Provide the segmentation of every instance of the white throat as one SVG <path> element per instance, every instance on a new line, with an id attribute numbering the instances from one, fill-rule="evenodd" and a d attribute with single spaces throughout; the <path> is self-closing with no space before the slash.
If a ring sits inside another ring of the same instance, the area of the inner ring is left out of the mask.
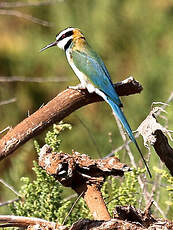
<path id="1" fill-rule="evenodd" d="M 65 45 L 69 42 L 67 41 L 70 41 L 72 38 L 72 36 L 65 38 L 62 40 L 58 42 L 57 41 L 57 45 L 59 48 L 64 50 Z"/>

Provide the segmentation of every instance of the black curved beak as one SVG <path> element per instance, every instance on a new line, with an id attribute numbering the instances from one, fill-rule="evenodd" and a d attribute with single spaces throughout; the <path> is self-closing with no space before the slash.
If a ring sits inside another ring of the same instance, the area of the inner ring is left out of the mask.
<path id="1" fill-rule="evenodd" d="M 57 41 L 53 42 L 42 48 L 40 51 L 41 52 L 49 48 L 57 45 Z"/>

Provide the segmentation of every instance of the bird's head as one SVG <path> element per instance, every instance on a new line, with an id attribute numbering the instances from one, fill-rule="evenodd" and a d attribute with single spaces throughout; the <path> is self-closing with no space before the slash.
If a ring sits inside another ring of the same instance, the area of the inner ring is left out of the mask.
<path id="1" fill-rule="evenodd" d="M 51 47 L 56 46 L 57 46 L 62 49 L 66 51 L 74 40 L 81 38 L 84 38 L 84 36 L 79 29 L 74 28 L 70 27 L 62 31 L 58 34 L 56 36 L 56 41 L 52 43 L 51 43 L 45 47 L 40 50 L 41 51 L 43 51 Z"/>

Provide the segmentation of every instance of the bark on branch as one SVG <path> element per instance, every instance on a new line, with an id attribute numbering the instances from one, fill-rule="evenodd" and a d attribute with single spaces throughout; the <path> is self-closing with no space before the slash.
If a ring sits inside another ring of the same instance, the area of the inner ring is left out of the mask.
<path id="1" fill-rule="evenodd" d="M 50 175 L 54 176 L 63 186 L 70 187 L 80 196 L 81 194 L 84 199 L 92 215 L 95 220 L 110 220 L 111 218 L 109 214 L 101 193 L 101 187 L 107 176 L 111 175 L 116 176 L 123 176 L 125 172 L 130 171 L 130 168 L 126 165 L 122 163 L 115 157 L 110 157 L 110 158 L 94 160 L 84 154 L 80 154 L 77 152 L 73 152 L 73 154 L 61 153 L 63 152 L 58 153 L 52 152 L 52 149 L 48 145 L 44 145 L 41 150 L 39 156 L 39 165 Z"/>
<path id="2" fill-rule="evenodd" d="M 103 99 L 94 93 L 90 94 L 87 90 L 82 90 L 78 91 L 78 90 L 67 89 L 59 94 L 53 99 L 44 106 L 31 115 L 25 119 L 15 127 L 9 131 L 6 135 L 1 138 L 0 143 L 0 161 L 6 157 L 27 141 L 33 137 L 37 135 L 44 130 L 53 123 L 58 122 L 62 120 L 74 111 L 88 104 L 100 101 Z M 140 93 L 142 89 L 141 85 L 131 77 L 119 83 L 115 84 L 115 88 L 117 92 L 120 96 L 127 96 L 131 94 Z"/>
<path id="3" fill-rule="evenodd" d="M 163 111 L 164 112 L 160 107 L 155 107 L 149 114 L 146 119 L 142 122 L 138 129 L 138 131 L 143 137 L 144 141 L 144 145 L 148 145 L 147 143 L 152 144 L 154 148 L 161 160 L 169 170 L 171 175 L 173 176 L 173 150 L 171 146 L 169 145 L 167 137 L 163 134 L 168 134 L 166 135 L 170 136 L 169 132 L 167 129 L 157 122 L 156 118 L 159 111 Z"/>
<path id="4" fill-rule="evenodd" d="M 156 136 L 156 142 L 154 144 L 154 148 L 156 152 L 162 161 L 163 163 L 164 161 L 165 165 L 169 170 L 171 175 L 173 176 L 173 150 L 169 144 L 168 141 L 167 137 L 165 136 L 161 130 L 156 130 L 154 133 L 155 138 Z"/>

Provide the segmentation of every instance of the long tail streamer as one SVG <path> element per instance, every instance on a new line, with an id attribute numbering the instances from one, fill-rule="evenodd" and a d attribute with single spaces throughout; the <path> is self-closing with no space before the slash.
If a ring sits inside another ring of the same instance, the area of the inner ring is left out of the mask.
<path id="1" fill-rule="evenodd" d="M 127 133 L 129 137 L 135 145 L 138 151 L 139 152 L 142 159 L 147 170 L 150 177 L 151 179 L 152 177 L 152 176 L 148 166 L 140 149 L 130 127 L 127 120 L 126 119 L 120 107 L 116 104 L 109 98 L 107 96 L 107 102 L 111 107 L 113 111 L 116 115 L 122 124 Z"/>

